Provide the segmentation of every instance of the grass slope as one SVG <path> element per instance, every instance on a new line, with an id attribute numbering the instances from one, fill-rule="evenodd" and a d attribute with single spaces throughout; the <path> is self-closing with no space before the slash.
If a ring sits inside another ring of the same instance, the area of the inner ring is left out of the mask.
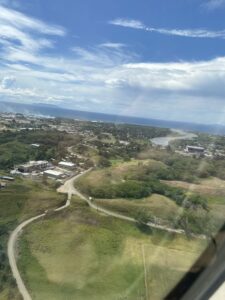
<path id="1" fill-rule="evenodd" d="M 151 214 L 149 215 L 156 216 L 162 220 L 164 220 L 164 223 L 169 225 L 170 221 L 173 222 L 175 218 L 179 216 L 181 212 L 180 207 L 173 201 L 167 197 L 157 194 L 153 194 L 149 197 L 137 200 L 132 200 L 132 201 L 124 199 L 95 199 L 95 203 L 102 207 L 125 215 L 130 216 L 135 218 L 138 210 L 143 209 Z"/>
<path id="2" fill-rule="evenodd" d="M 58 195 L 51 185 L 46 186 L 39 182 L 33 182 L 26 180 L 19 179 L 13 183 L 9 183 L 7 187 L 0 191 L 0 300 L 16 299 L 21 299 L 15 286 L 15 283 L 12 277 L 8 262 L 7 253 L 7 243 L 10 233 L 19 223 L 48 209 L 60 206 L 65 200 L 64 195 Z"/>
<path id="3" fill-rule="evenodd" d="M 167 167 L 163 163 L 153 160 L 147 159 L 149 160 L 132 160 L 128 162 L 115 161 L 112 167 L 101 169 L 95 170 L 82 177 L 76 182 L 76 186 L 77 186 L 84 192 L 86 192 L 88 187 L 97 187 L 103 184 L 111 184 L 120 182 L 127 178 L 132 178 L 133 176 L 143 172 L 143 166 L 146 165 L 150 166 L 154 170 Z"/>
<path id="4" fill-rule="evenodd" d="M 142 233 L 135 225 L 102 215 L 90 210 L 85 204 L 78 199 L 74 199 L 70 208 L 60 214 L 53 215 L 48 219 L 33 224 L 26 229 L 20 243 L 19 267 L 34 299 L 51 299 L 60 300 L 65 299 L 88 300 L 104 300 L 127 299 L 132 300 L 143 299 L 159 299 L 164 296 L 189 268 L 204 248 L 204 242 L 197 240 L 188 240 L 183 237 L 172 236 L 156 232 L 149 234 Z"/>
<path id="5" fill-rule="evenodd" d="M 165 181 L 163 182 L 171 186 L 183 188 L 189 192 L 200 194 L 205 196 L 208 202 L 209 211 L 209 215 L 213 221 L 216 231 L 218 231 L 221 226 L 222 226 L 224 222 L 225 208 L 225 181 L 215 177 L 205 179 L 201 179 L 198 184 L 191 184 L 187 182 L 181 181 Z"/>

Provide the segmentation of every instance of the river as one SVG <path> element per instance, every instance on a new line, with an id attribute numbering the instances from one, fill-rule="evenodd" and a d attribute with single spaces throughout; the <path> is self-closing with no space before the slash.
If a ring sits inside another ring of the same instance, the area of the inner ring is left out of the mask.
<path id="1" fill-rule="evenodd" d="M 175 135 L 168 136 L 162 137 L 158 137 L 151 139 L 151 142 L 155 145 L 161 146 L 165 147 L 168 146 L 171 141 L 183 139 L 190 139 L 190 140 L 196 137 L 197 137 L 197 135 L 193 133 L 187 132 L 180 130 L 178 130 L 172 129 L 173 132 L 177 134 Z"/>

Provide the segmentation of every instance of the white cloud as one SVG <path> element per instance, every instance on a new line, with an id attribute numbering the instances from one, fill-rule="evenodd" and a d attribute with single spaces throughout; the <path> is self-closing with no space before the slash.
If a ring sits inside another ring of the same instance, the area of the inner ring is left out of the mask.
<path id="1" fill-rule="evenodd" d="M 202 3 L 202 7 L 203 7 L 209 10 L 213 10 L 218 9 L 222 7 L 225 7 L 225 0 L 211 0 L 207 1 L 204 1 L 203 5 Z"/>
<path id="2" fill-rule="evenodd" d="M 10 24 L 15 27 L 21 29 L 27 29 L 32 30 L 46 34 L 53 35 L 64 36 L 66 32 L 65 31 L 62 27 L 53 25 L 46 24 L 46 23 L 34 18 L 26 16 L 26 15 L 15 10 L 10 9 L 3 6 L 0 6 L 0 19 L 1 25 L 5 23 Z"/>
<path id="3" fill-rule="evenodd" d="M 4 6 L 0 5 L 0 25 L 1 29 L 0 34 L 0 45 L 2 45 L 2 50 L 0 54 L 2 60 L 5 60 L 13 55 L 18 56 L 25 51 L 28 58 L 36 57 L 42 49 L 50 48 L 54 48 L 54 41 L 52 38 L 57 36 L 61 37 L 65 35 L 66 33 L 64 29 L 58 26 L 48 24 L 34 18 L 29 17 L 24 14 L 12 9 L 8 8 Z"/>
<path id="4" fill-rule="evenodd" d="M 8 6 L 14 8 L 19 8 L 21 6 L 19 2 L 16 0 L 0 0 L 0 5 Z"/>
<path id="5" fill-rule="evenodd" d="M 49 47 L 55 47 L 53 38 L 58 34 L 57 30 L 53 36 L 49 36 L 49 29 L 45 33 L 39 20 L 35 20 L 35 24 L 40 24 L 33 26 L 33 19 L 23 15 L 22 20 L 32 20 L 28 22 L 21 21 L 21 17 L 17 18 L 17 13 L 11 20 L 6 21 L 7 18 L 0 18 L 0 24 L 4 26 L 6 34 L 0 33 L 0 42 L 2 46 L 0 53 L 1 60 L 0 65 L 1 74 L 0 87 L 0 101 L 5 100 L 31 102 L 42 102 L 55 103 L 68 108 L 147 117 L 151 118 L 183 120 L 214 123 L 224 111 L 225 87 L 225 57 L 199 62 L 142 63 L 141 58 L 137 55 L 129 51 L 128 47 L 121 43 L 108 42 L 87 48 L 75 47 L 67 54 L 53 54 L 49 52 Z M 145 26 L 133 21 L 130 24 L 131 28 Z M 46 28 L 52 29 L 52 25 L 45 24 Z M 129 25 L 127 20 L 123 25 Z M 147 32 L 152 29 L 146 27 Z M 181 34 L 176 31 L 172 34 Z M 9 10 L 12 15 L 14 10 Z M 58 38 L 63 38 L 60 33 Z"/>
<path id="6" fill-rule="evenodd" d="M 145 29 L 145 28 L 144 24 L 140 21 L 139 20 L 127 19 L 120 18 L 113 20 L 108 23 L 113 25 L 127 27 L 137 29 Z"/>
<path id="7" fill-rule="evenodd" d="M 109 67 L 118 64 L 126 63 L 127 62 L 133 60 L 136 55 L 124 49 L 124 44 L 107 43 L 106 44 L 102 44 L 97 47 L 93 47 L 89 49 L 85 49 L 80 47 L 76 47 L 72 48 L 72 50 L 76 56 L 76 60 L 78 57 L 82 63 L 82 64 L 88 66 L 90 62 L 94 65 L 102 66 L 106 67 L 107 66 Z"/>
<path id="8" fill-rule="evenodd" d="M 48 58 L 46 50 L 55 46 L 55 42 L 51 37 L 63 37 L 66 33 L 64 29 L 59 26 L 51 25 L 36 19 L 27 16 L 12 9 L 4 7 L 0 4 L 0 24 L 1 28 L 0 37 L 1 52 L 0 50 L 1 68 L 1 75 L 3 79 L 0 82 L 0 93 L 1 99 L 21 99 L 29 101 L 40 99 L 40 101 L 46 99 L 51 95 L 52 99 L 59 101 L 57 97 L 61 99 L 71 99 L 63 95 L 55 95 L 54 90 L 50 91 L 47 87 L 47 81 L 52 80 L 62 82 L 74 81 L 76 77 L 67 73 L 60 72 L 52 72 L 49 68 L 47 61 L 55 68 L 60 68 L 60 60 L 57 56 L 57 59 Z M 12 1 L 5 1 L 0 3 L 5 5 L 12 6 Z M 17 87 L 14 86 L 17 80 Z M 45 80 L 46 85 L 42 84 Z"/>
<path id="9" fill-rule="evenodd" d="M 0 86 L 4 89 L 8 89 L 13 87 L 16 82 L 16 78 L 12 76 L 5 76 L 1 81 L 1 82 Z"/>
<path id="10" fill-rule="evenodd" d="M 44 59 L 43 52 L 47 52 L 49 48 L 55 47 L 55 40 L 52 38 L 58 37 L 62 38 L 66 33 L 64 29 L 58 26 L 48 24 L 39 20 L 29 17 L 15 10 L 4 7 L 0 5 L 0 25 L 1 29 L 0 34 L 0 47 L 1 45 L 0 58 L 1 64 L 15 63 L 19 65 L 22 61 L 24 65 L 25 64 L 35 64 L 40 65 L 40 60 L 42 65 L 44 68 L 44 63 L 42 60 Z"/>
<path id="11" fill-rule="evenodd" d="M 53 43 L 49 40 L 42 38 L 38 38 L 36 39 L 32 38 L 30 34 L 23 32 L 20 30 L 12 26 L 6 25 L 0 25 L 1 26 L 0 39 L 0 43 L 5 43 L 3 42 L 7 41 L 11 42 L 16 41 L 20 43 L 20 46 L 22 46 L 27 49 L 29 49 L 34 51 L 39 49 L 48 47 L 52 47 Z"/>
<path id="12" fill-rule="evenodd" d="M 205 29 L 175 29 L 159 28 L 149 27 L 143 24 L 142 22 L 138 20 L 120 19 L 116 19 L 109 22 L 109 23 L 116 26 L 126 27 L 136 29 L 143 30 L 147 32 L 153 32 L 166 35 L 170 35 L 177 36 L 193 38 L 216 38 L 225 39 L 225 30 L 215 31 L 213 31 Z"/>
<path id="13" fill-rule="evenodd" d="M 224 112 L 225 86 L 225 58 L 221 57 L 210 61 L 194 62 L 148 63 L 134 62 L 128 63 L 115 59 L 106 49 L 104 61 L 102 58 L 103 52 L 96 47 L 92 51 L 83 49 L 84 53 L 84 59 L 75 52 L 75 57 L 71 59 L 65 58 L 39 57 L 39 63 L 47 66 L 47 69 L 37 70 L 32 67 L 26 67 L 17 63 L 9 64 L 3 72 L 17 78 L 17 85 L 22 88 L 0 90 L 0 94 L 7 96 L 12 99 L 27 99 L 27 101 L 37 101 L 44 102 L 48 97 L 48 102 L 59 103 L 63 106 L 73 108 L 120 114 L 136 115 L 152 118 L 160 118 L 213 123 L 217 121 L 219 115 Z M 85 61 L 91 55 L 92 61 Z M 102 64 L 96 63 L 102 60 Z M 132 61 L 132 56 L 128 59 Z"/>
<path id="14" fill-rule="evenodd" d="M 116 43 L 109 42 L 105 43 L 98 45 L 101 47 L 113 49 L 120 49 L 126 46 L 125 44 L 121 43 Z"/>

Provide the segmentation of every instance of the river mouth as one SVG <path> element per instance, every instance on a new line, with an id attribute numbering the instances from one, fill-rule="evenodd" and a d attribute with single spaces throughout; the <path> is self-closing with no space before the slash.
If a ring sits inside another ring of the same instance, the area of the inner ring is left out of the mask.
<path id="1" fill-rule="evenodd" d="M 151 139 L 151 141 L 154 145 L 161 146 L 165 147 L 168 146 L 171 141 L 185 139 L 190 139 L 190 140 L 196 137 L 197 137 L 197 135 L 193 133 L 189 132 L 184 132 L 186 131 L 172 129 L 172 132 L 177 135 L 174 135 L 162 137 L 158 137 Z"/>

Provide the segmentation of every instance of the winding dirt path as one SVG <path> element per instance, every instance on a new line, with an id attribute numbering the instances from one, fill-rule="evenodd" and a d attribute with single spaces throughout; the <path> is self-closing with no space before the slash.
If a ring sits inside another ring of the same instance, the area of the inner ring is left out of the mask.
<path id="1" fill-rule="evenodd" d="M 46 210 L 46 212 L 37 216 L 31 218 L 23 222 L 15 228 L 15 229 L 10 235 L 8 243 L 8 256 L 10 267 L 17 284 L 17 286 L 24 300 L 32 300 L 32 299 L 23 281 L 18 269 L 16 259 L 16 244 L 19 236 L 24 228 L 31 223 L 46 216 L 47 212 Z M 64 183 L 64 185 L 60 187 L 57 191 L 59 192 L 68 194 L 68 196 L 66 204 L 54 210 L 55 211 L 61 211 L 70 206 L 70 202 L 72 194 L 71 186 L 73 186 L 73 182 L 78 178 L 86 173 L 91 170 L 87 170 L 87 171 L 73 177 Z"/>
<path id="2" fill-rule="evenodd" d="M 58 191 L 59 193 L 60 191 L 62 192 L 64 191 L 66 193 L 79 196 L 82 199 L 87 202 L 90 207 L 98 211 L 110 216 L 127 221 L 136 223 L 137 222 L 134 218 L 123 215 L 112 211 L 101 207 L 96 204 L 87 197 L 85 196 L 74 187 L 74 180 L 68 180 L 65 184 L 65 185 L 61 187 Z M 185 231 L 181 229 L 176 229 L 156 224 L 152 222 L 150 222 L 146 224 L 150 227 L 166 231 L 171 233 L 184 234 L 185 234 Z M 92 168 L 88 170 L 85 173 L 89 172 L 93 169 Z"/>
<path id="3" fill-rule="evenodd" d="M 26 226 L 35 221 L 46 216 L 47 212 L 46 212 L 21 223 L 11 234 L 8 243 L 8 256 L 10 265 L 12 272 L 17 284 L 19 291 L 23 297 L 24 300 L 32 300 L 32 299 L 22 279 L 17 266 L 16 259 L 16 243 L 20 233 Z M 92 170 L 92 167 L 82 173 L 75 176 L 66 181 L 62 186 L 57 189 L 57 192 L 67 194 L 68 196 L 66 204 L 61 207 L 54 210 L 55 211 L 59 211 L 63 210 L 69 206 L 70 206 L 71 200 L 72 195 L 77 195 L 86 202 L 87 202 L 89 206 L 97 211 L 113 217 L 127 221 L 136 223 L 137 222 L 134 218 L 128 217 L 123 215 L 106 209 L 99 206 L 92 202 L 89 198 L 85 196 L 77 190 L 74 186 L 74 181 Z M 185 234 L 184 230 L 171 228 L 165 226 L 159 225 L 149 222 L 147 225 L 150 227 L 163 230 L 172 233 Z"/>
<path id="4" fill-rule="evenodd" d="M 16 244 L 19 234 L 22 230 L 26 226 L 34 221 L 39 219 L 45 216 L 45 212 L 44 214 L 39 215 L 21 223 L 11 234 L 8 243 L 8 254 L 9 262 L 12 272 L 17 284 L 19 291 L 23 297 L 24 300 L 31 300 L 31 297 L 28 291 L 25 286 L 18 269 L 16 261 L 16 256 L 15 252 Z"/>

